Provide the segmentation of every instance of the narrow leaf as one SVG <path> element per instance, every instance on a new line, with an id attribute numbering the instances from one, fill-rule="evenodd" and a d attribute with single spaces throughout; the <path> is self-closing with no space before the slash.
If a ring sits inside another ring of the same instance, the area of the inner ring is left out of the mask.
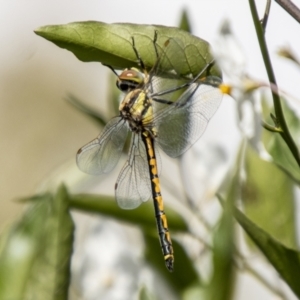
<path id="1" fill-rule="evenodd" d="M 115 201 L 114 197 L 108 196 L 95 195 L 85 194 L 80 194 L 82 195 L 70 196 L 70 207 L 84 211 L 103 214 L 108 216 L 113 217 L 119 220 L 128 222 L 136 225 L 141 226 L 152 229 L 156 227 L 154 215 L 153 206 L 150 202 L 143 204 L 136 209 L 132 210 L 124 210 L 118 207 Z M 188 229 L 186 224 L 182 217 L 168 206 L 165 210 L 168 218 L 168 223 L 171 230 L 176 231 L 187 231 Z"/>
<path id="2" fill-rule="evenodd" d="M 266 140 L 266 147 L 268 151 L 271 155 L 273 159 L 275 164 L 280 168 L 289 176 L 293 179 L 293 181 L 300 185 L 300 170 L 298 165 L 294 157 L 291 152 L 286 143 L 278 133 L 265 132 Z M 294 110 L 288 105 L 286 101 L 282 101 L 283 111 L 290 131 L 295 141 L 300 141 L 300 121 Z"/>
<path id="3" fill-rule="evenodd" d="M 27 211 L 20 221 L 9 229 L 5 234 L 1 236 L 0 257 L 0 299 L 24 299 L 26 289 L 28 286 L 32 269 L 41 246 L 43 246 L 43 232 L 47 213 L 45 206 L 34 203 Z M 52 197 L 48 194 L 37 197 L 34 197 L 33 201 L 37 200 L 42 201 L 50 201 Z"/>
<path id="4" fill-rule="evenodd" d="M 7 237 L 2 240 L 2 244 L 0 256 L 0 299 L 23 299 L 64 300 L 68 298 L 68 293 L 70 277 L 70 263 L 72 251 L 73 233 L 73 223 L 68 210 L 68 197 L 65 189 L 62 185 L 59 189 L 55 197 L 49 194 L 34 196 L 27 200 L 31 205 L 21 220 L 10 232 Z"/>
<path id="5" fill-rule="evenodd" d="M 213 235 L 213 249 L 212 253 L 213 257 L 213 275 L 203 298 L 207 300 L 227 300 L 232 299 L 235 281 L 234 254 L 235 247 L 234 243 L 235 239 L 235 234 L 233 218 L 233 208 L 237 199 L 238 199 L 240 188 L 239 181 L 240 183 L 240 171 L 239 166 L 241 166 L 242 154 L 244 150 L 244 144 L 241 144 L 238 157 L 237 158 L 236 166 L 233 170 L 232 174 L 230 177 L 231 180 L 226 194 L 225 201 L 221 201 L 223 208 L 223 212 L 217 225 L 217 228 Z M 193 291 L 201 294 L 201 290 L 199 289 Z"/>
<path id="6" fill-rule="evenodd" d="M 68 197 L 67 192 L 64 186 L 61 186 L 58 190 L 57 194 L 49 201 L 45 201 L 39 204 L 44 206 L 47 211 L 47 215 L 44 220 L 43 237 L 43 242 L 38 255 L 35 260 L 30 276 L 30 280 L 27 286 L 26 293 L 26 297 L 34 299 L 57 300 L 62 300 L 67 299 L 70 279 L 70 263 L 72 251 L 73 235 L 74 225 L 68 210 Z"/>
<path id="7" fill-rule="evenodd" d="M 265 230 L 274 237 L 286 245 L 292 247 L 296 246 L 294 194 L 294 188 L 293 181 L 273 163 L 267 162 L 261 159 L 255 151 L 248 147 L 246 151 L 245 160 L 245 164 L 246 178 L 242 185 L 242 197 L 246 214 L 251 219 L 259 226 Z"/>
<path id="8" fill-rule="evenodd" d="M 300 273 L 300 253 L 297 251 L 286 247 L 277 241 L 270 235 L 256 225 L 249 219 L 239 210 L 235 209 L 234 213 L 235 217 L 239 223 L 255 243 L 274 267 L 284 280 L 290 287 L 299 298 L 300 296 L 300 287 L 299 283 Z"/>
<path id="9" fill-rule="evenodd" d="M 139 292 L 138 299 L 141 300 L 156 300 L 156 299 L 149 291 L 145 286 L 142 286 L 142 287 Z"/>
<path id="10" fill-rule="evenodd" d="M 72 105 L 75 108 L 89 117 L 101 126 L 105 126 L 107 121 L 105 119 L 103 115 L 95 109 L 90 107 L 87 105 L 82 101 L 75 96 L 71 94 L 66 97 L 66 101 Z"/>

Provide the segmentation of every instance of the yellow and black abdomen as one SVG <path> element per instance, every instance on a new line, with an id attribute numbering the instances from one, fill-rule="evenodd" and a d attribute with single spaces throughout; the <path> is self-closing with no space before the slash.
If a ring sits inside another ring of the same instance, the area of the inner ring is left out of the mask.
<path id="1" fill-rule="evenodd" d="M 142 138 L 146 148 L 150 176 L 152 193 L 153 200 L 154 204 L 155 214 L 160 243 L 164 257 L 165 263 L 168 270 L 172 272 L 174 267 L 174 256 L 172 244 L 170 235 L 167 223 L 167 219 L 165 214 L 159 179 L 158 174 L 157 165 L 154 147 L 154 141 L 148 132 L 142 132 Z"/>

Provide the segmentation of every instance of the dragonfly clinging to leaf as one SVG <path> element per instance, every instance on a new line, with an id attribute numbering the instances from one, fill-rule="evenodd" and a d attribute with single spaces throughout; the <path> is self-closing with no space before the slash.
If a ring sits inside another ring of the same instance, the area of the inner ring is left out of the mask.
<path id="1" fill-rule="evenodd" d="M 109 173 L 116 165 L 122 153 L 127 136 L 131 132 L 131 143 L 128 158 L 119 175 L 115 187 L 115 195 L 118 206 L 124 209 L 133 209 L 149 199 L 153 200 L 159 238 L 166 266 L 169 271 L 173 271 L 174 265 L 174 256 L 172 244 L 166 218 L 160 184 L 156 156 L 159 147 L 170 157 L 178 157 L 191 147 L 202 135 L 210 119 L 218 108 L 222 98 L 222 94 L 218 87 L 221 82 L 220 78 L 212 76 L 204 76 L 206 72 L 214 62 L 208 63 L 194 79 L 187 78 L 183 79 L 174 72 L 168 77 L 164 66 L 172 64 L 172 59 L 176 59 L 176 53 L 173 53 L 177 38 L 167 38 L 162 48 L 157 46 L 157 32 L 154 33 L 153 46 L 157 61 L 148 73 L 132 37 L 132 47 L 140 66 L 140 70 L 134 68 L 126 69 L 117 77 L 117 87 L 126 94 L 119 106 L 119 115 L 108 122 L 100 135 L 77 151 L 77 166 L 84 172 L 95 175 Z"/>

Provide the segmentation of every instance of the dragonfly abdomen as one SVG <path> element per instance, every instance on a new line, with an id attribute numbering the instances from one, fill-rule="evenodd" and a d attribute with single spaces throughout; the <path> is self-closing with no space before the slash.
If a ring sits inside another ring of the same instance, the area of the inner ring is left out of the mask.
<path id="1" fill-rule="evenodd" d="M 174 267 L 174 254 L 170 235 L 167 223 L 167 219 L 164 210 L 163 200 L 162 198 L 156 160 L 153 142 L 153 139 L 149 133 L 146 131 L 142 133 L 142 138 L 145 145 L 148 161 L 150 175 L 152 194 L 154 204 L 155 214 L 160 243 L 164 257 L 165 263 L 168 270 L 172 272 Z"/>

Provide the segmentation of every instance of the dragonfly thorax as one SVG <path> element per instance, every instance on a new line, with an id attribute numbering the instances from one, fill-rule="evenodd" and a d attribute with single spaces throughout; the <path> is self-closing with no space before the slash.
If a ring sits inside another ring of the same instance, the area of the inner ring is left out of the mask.
<path id="1" fill-rule="evenodd" d="M 142 89 L 135 89 L 127 94 L 123 101 L 120 104 L 119 109 L 121 117 L 127 121 L 130 128 L 133 132 L 140 132 L 145 131 L 145 125 L 147 128 L 151 127 L 150 125 L 153 118 L 153 110 L 152 103 L 151 99 L 147 96 L 147 92 Z"/>

